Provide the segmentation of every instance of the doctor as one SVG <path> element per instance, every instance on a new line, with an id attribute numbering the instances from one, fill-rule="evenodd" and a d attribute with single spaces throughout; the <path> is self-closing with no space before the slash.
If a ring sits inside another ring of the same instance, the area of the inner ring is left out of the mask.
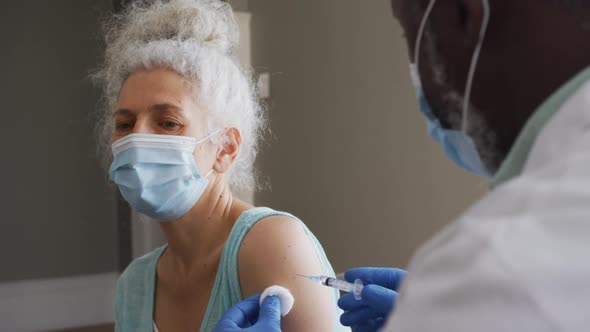
<path id="1" fill-rule="evenodd" d="M 590 7 L 589 1 L 523 0 L 392 0 L 393 11 L 405 30 L 412 58 L 411 74 L 418 96 L 420 109 L 427 120 L 430 134 L 442 146 L 448 157 L 463 169 L 492 179 L 492 189 L 483 199 L 419 250 L 411 262 L 408 274 L 396 269 L 354 269 L 346 272 L 346 279 L 362 278 L 366 285 L 361 302 L 345 295 L 338 304 L 346 311 L 340 319 L 360 331 L 409 331 L 498 332 L 589 331 L 590 327 Z M 230 311 L 216 331 L 280 331 L 280 317 L 274 309 L 278 301 L 269 299 L 259 308 L 256 301 L 247 300 Z"/>

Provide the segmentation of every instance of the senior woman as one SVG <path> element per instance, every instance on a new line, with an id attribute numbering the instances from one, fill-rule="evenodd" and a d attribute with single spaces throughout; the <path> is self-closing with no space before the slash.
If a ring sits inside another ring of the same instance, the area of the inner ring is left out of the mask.
<path id="1" fill-rule="evenodd" d="M 339 294 L 296 277 L 296 273 L 333 275 L 333 271 L 319 242 L 300 220 L 290 214 L 247 204 L 234 196 L 232 190 L 254 188 L 253 165 L 258 140 L 264 125 L 264 116 L 255 96 L 251 79 L 237 64 L 234 52 L 238 41 L 237 25 L 230 7 L 226 3 L 214 0 L 171 0 L 133 3 L 122 15 L 116 16 L 106 24 L 106 51 L 104 63 L 94 76 L 103 87 L 105 104 L 102 136 L 107 146 L 111 145 L 112 159 L 109 175 L 131 207 L 158 221 L 168 244 L 132 262 L 118 280 L 116 294 L 116 331 L 210 331 L 225 311 L 245 298 L 276 284 L 289 288 L 295 297 L 295 305 L 283 324 L 283 331 L 342 331 L 335 305 Z"/>

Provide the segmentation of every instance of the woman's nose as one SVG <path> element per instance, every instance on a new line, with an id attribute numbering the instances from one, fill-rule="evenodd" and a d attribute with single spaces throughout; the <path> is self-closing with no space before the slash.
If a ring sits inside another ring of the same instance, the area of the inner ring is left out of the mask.
<path id="1" fill-rule="evenodd" d="M 147 120 L 148 119 L 137 119 L 137 120 L 133 128 L 132 133 L 137 134 L 154 134 L 154 130 L 153 129 L 149 124 Z"/>

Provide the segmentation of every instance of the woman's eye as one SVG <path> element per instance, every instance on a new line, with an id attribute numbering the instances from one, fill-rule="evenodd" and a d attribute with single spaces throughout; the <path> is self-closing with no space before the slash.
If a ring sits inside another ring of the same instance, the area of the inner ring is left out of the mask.
<path id="1" fill-rule="evenodd" d="M 129 130 L 133 128 L 133 124 L 129 122 L 121 122 L 116 124 L 116 130 L 121 131 Z"/>
<path id="2" fill-rule="evenodd" d="M 162 121 L 160 125 L 166 129 L 175 129 L 179 127 L 180 125 L 178 123 L 170 121 L 164 121 L 163 123 Z"/>

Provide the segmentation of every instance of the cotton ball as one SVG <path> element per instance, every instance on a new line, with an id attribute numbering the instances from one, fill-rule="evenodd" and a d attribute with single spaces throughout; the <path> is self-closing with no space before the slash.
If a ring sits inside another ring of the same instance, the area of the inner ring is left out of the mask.
<path id="1" fill-rule="evenodd" d="M 285 316 L 289 313 L 293 306 L 294 302 L 294 298 L 289 290 L 277 285 L 266 288 L 262 294 L 260 298 L 260 306 L 266 297 L 271 296 L 277 296 L 280 301 L 281 316 Z"/>

